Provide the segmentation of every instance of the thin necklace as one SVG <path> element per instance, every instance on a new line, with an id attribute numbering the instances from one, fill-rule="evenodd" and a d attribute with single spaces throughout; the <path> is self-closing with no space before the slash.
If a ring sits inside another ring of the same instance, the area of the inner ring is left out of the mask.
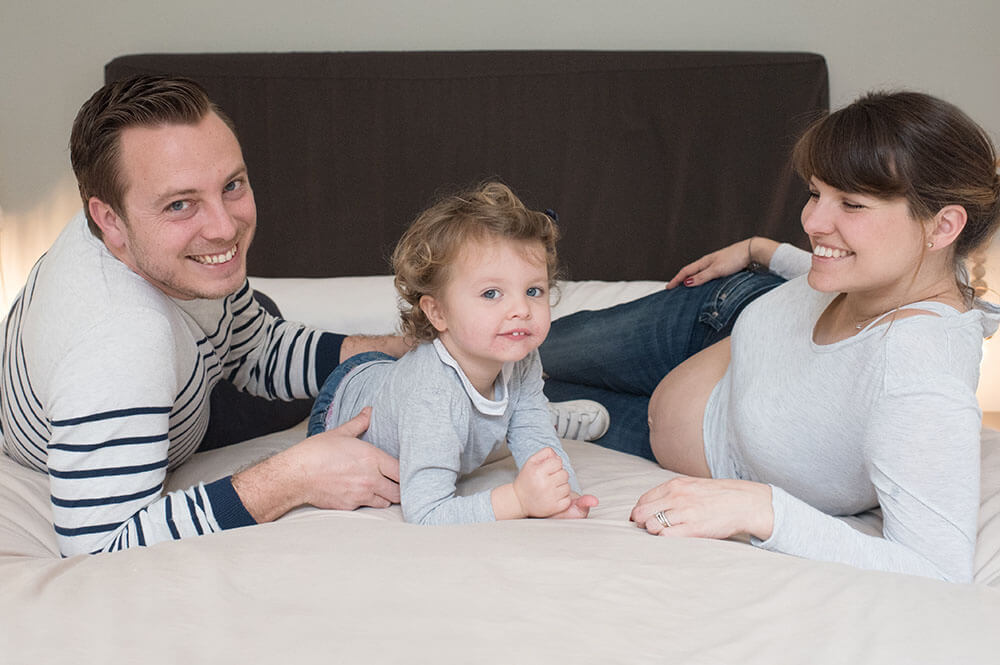
<path id="1" fill-rule="evenodd" d="M 868 323 L 879 317 L 886 316 L 897 311 L 900 307 L 896 307 L 881 314 L 877 314 L 860 320 L 854 325 L 857 330 L 862 330 L 865 326 Z"/>
<path id="2" fill-rule="evenodd" d="M 899 305 L 887 311 L 861 319 L 855 319 L 855 326 L 856 330 L 861 330 L 869 323 L 876 319 L 884 317 L 899 311 L 904 305 Z M 922 302 L 933 301 L 941 297 L 946 292 L 941 292 L 929 297 L 914 301 L 908 304 L 914 304 L 918 302 Z"/>

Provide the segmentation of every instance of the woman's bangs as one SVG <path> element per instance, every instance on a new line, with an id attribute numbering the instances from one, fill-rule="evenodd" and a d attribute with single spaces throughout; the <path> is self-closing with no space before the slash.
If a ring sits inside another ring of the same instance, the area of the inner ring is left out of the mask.
<path id="1" fill-rule="evenodd" d="M 830 116 L 816 124 L 805 134 L 796 147 L 793 158 L 796 171 L 807 183 L 813 177 L 843 192 L 867 194 L 887 198 L 904 194 L 907 188 L 897 172 L 895 151 L 876 126 L 862 118 L 847 117 L 842 113 Z"/>

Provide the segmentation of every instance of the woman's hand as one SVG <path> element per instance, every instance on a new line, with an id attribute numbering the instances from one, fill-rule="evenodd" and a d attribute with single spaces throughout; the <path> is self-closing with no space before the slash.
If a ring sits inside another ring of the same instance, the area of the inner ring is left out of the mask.
<path id="1" fill-rule="evenodd" d="M 629 518 L 638 526 L 655 535 L 725 539 L 737 535 L 749 534 L 764 541 L 772 535 L 774 517 L 771 502 L 771 489 L 769 485 L 740 480 L 696 478 L 680 476 L 662 484 L 641 495 Z M 655 516 L 661 511 L 668 526 Z"/>
<path id="2" fill-rule="evenodd" d="M 746 268 L 752 261 L 767 266 L 779 243 L 766 238 L 752 237 L 711 253 L 685 266 L 666 284 L 665 288 L 671 289 L 682 283 L 687 287 L 696 286 L 717 278 L 731 275 Z"/>

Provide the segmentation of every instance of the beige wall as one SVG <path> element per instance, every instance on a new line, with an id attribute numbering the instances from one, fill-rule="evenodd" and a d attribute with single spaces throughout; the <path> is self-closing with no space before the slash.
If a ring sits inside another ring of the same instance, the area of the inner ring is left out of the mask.
<path id="1" fill-rule="evenodd" d="M 956 101 L 996 137 L 1000 137 L 1000 49 L 996 35 L 1000 20 L 1000 2 L 990 0 L 945 3 L 938 0 L 855 0 L 816 2 L 797 0 L 635 1 L 449 0 L 245 0 L 239 3 L 204 0 L 137 1 L 95 0 L 76 4 L 50 0 L 0 0 L 0 206 L 6 214 L 0 224 L 0 250 L 8 294 L 15 292 L 34 259 L 46 248 L 78 205 L 66 147 L 71 122 L 80 104 L 101 84 L 103 64 L 118 54 L 141 52 L 486 49 L 648 49 L 803 50 L 824 54 L 830 67 L 832 102 L 839 106 L 870 87 L 913 87 Z"/>

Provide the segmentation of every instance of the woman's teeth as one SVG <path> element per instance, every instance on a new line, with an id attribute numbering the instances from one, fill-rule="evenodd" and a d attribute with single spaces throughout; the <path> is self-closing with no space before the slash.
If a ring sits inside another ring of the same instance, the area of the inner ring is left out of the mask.
<path id="1" fill-rule="evenodd" d="M 813 254 L 820 257 L 831 258 L 840 258 L 848 256 L 854 252 L 818 245 L 813 248 Z"/>

